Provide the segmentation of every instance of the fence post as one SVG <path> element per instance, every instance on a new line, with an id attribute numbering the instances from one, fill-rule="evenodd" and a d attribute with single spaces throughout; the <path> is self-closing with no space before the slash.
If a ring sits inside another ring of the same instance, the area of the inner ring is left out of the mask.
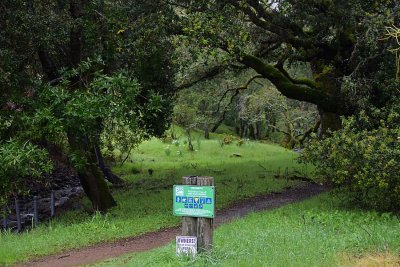
<path id="1" fill-rule="evenodd" d="M 16 197 L 15 200 L 15 209 L 16 213 L 17 225 L 17 229 L 19 233 L 22 229 L 21 222 L 21 217 L 19 203 L 19 201 Z"/>
<path id="2" fill-rule="evenodd" d="M 51 210 L 51 217 L 54 217 L 55 213 L 55 195 L 54 191 L 51 191 L 50 205 L 51 207 L 50 206 Z"/>
<path id="3" fill-rule="evenodd" d="M 197 236 L 197 222 L 198 218 L 194 217 L 183 217 L 182 220 L 182 235 L 185 236 Z M 197 181 L 197 177 L 195 176 L 186 176 L 188 177 L 183 177 L 183 184 L 186 185 L 196 185 Z"/>
<path id="4" fill-rule="evenodd" d="M 197 242 L 199 252 L 208 251 L 212 249 L 213 243 L 213 219 L 211 218 L 204 218 L 202 217 L 197 219 L 197 238 L 198 244 Z M 212 177 L 197 177 L 197 181 L 196 185 L 201 186 L 213 186 L 214 184 L 214 178 Z M 215 200 L 215 191 L 214 193 L 214 202 Z"/>
<path id="5" fill-rule="evenodd" d="M 3 210 L 3 216 L 2 225 L 4 232 L 7 228 L 7 209 L 4 205 Z"/>
<path id="6" fill-rule="evenodd" d="M 38 225 L 38 209 L 37 196 L 34 196 L 33 199 L 34 216 L 34 226 L 37 227 Z"/>

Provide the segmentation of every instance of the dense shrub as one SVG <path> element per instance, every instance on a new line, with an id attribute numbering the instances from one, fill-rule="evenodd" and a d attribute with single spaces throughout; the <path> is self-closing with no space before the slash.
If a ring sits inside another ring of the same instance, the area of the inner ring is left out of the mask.
<path id="1" fill-rule="evenodd" d="M 48 154 L 46 150 L 38 148 L 38 147 L 28 142 L 24 143 L 21 143 L 17 141 L 11 141 L 0 144 L 0 204 L 4 203 L 9 196 L 23 194 L 27 193 L 27 188 L 25 185 L 32 179 L 37 179 L 41 177 L 43 173 L 50 172 L 52 169 L 52 165 L 48 158 Z"/>
<path id="2" fill-rule="evenodd" d="M 335 132 L 327 138 L 321 141 L 315 139 L 310 142 L 304 152 L 301 159 L 302 161 L 311 163 L 316 166 L 317 174 L 342 189 L 341 192 L 345 192 L 349 200 L 364 207 L 385 210 L 400 210 L 400 130 L 398 122 L 399 114 L 392 112 L 383 120 L 379 120 L 378 123 L 372 122 L 370 118 L 363 113 L 358 116 L 351 117 L 343 120 L 343 129 Z"/>
<path id="3" fill-rule="evenodd" d="M 223 141 L 224 145 L 228 145 L 232 143 L 234 141 L 235 137 L 231 135 L 224 135 L 223 137 Z"/>

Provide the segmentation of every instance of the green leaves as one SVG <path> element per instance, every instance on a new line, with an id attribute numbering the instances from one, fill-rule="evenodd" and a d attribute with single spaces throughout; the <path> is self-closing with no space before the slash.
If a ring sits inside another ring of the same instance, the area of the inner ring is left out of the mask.
<path id="1" fill-rule="evenodd" d="M 391 111 L 388 116 L 389 120 L 381 120 L 380 125 L 375 128 L 367 128 L 364 126 L 372 124 L 371 119 L 363 113 L 357 116 L 348 118 L 343 120 L 343 129 L 332 133 L 331 136 L 321 141 L 314 140 L 309 145 L 302 155 L 302 160 L 314 164 L 319 175 L 324 179 L 343 189 L 347 194 L 351 201 L 362 206 L 367 207 L 384 210 L 400 210 L 400 146 L 399 129 L 397 123 L 390 123 L 393 119 L 394 114 Z"/>
<path id="2" fill-rule="evenodd" d="M 6 201 L 9 196 L 26 193 L 24 185 L 28 182 L 27 179 L 38 179 L 42 174 L 51 172 L 53 167 L 51 162 L 48 158 L 48 152 L 28 142 L 24 143 L 14 140 L 9 140 L 8 142 L 0 143 L 0 204 Z"/>

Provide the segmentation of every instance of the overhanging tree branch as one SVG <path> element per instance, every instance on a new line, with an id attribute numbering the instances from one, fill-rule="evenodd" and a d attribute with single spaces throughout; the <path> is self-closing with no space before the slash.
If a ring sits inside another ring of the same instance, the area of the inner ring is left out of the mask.
<path id="1" fill-rule="evenodd" d="M 176 86 L 176 90 L 181 90 L 192 87 L 193 86 L 203 81 L 211 80 L 213 79 L 225 71 L 230 70 L 239 72 L 244 70 L 248 68 L 247 66 L 238 64 L 237 65 L 231 64 L 219 64 L 202 71 L 199 71 L 196 78 L 188 79 L 187 80 L 182 82 Z"/>
<path id="2" fill-rule="evenodd" d="M 252 77 L 244 84 L 245 85 L 239 87 L 227 89 L 222 95 L 219 101 L 217 112 L 219 112 L 220 104 L 226 96 L 229 93 L 227 92 L 235 91 L 231 98 L 230 103 L 231 104 L 234 98 L 235 97 L 239 94 L 241 90 L 243 90 L 247 89 L 250 84 L 256 79 L 263 78 L 263 76 L 261 75 L 256 75 Z"/>
<path id="3" fill-rule="evenodd" d="M 247 89 L 250 84 L 257 79 L 262 78 L 264 78 L 260 75 L 255 75 L 248 80 L 245 85 L 235 88 L 231 88 L 226 90 L 221 97 L 218 103 L 218 105 L 217 109 L 215 113 L 219 112 L 221 107 L 221 103 L 228 93 L 228 92 L 235 91 L 233 95 L 231 97 L 229 103 L 225 107 L 220 117 L 211 130 L 211 132 L 215 132 L 221 123 L 225 120 L 226 114 L 228 110 L 227 107 L 232 104 L 235 97 L 239 95 L 240 91 L 243 90 Z"/>
<path id="4" fill-rule="evenodd" d="M 290 74 L 284 69 L 283 64 L 276 64 L 275 67 L 285 75 L 292 83 L 300 85 L 305 85 L 309 87 L 314 89 L 318 89 L 318 88 L 317 84 L 313 81 L 309 79 L 305 78 L 300 78 L 296 79 L 290 76 Z"/>
<path id="5" fill-rule="evenodd" d="M 323 109 L 324 111 L 338 113 L 338 102 L 335 96 L 332 96 L 324 92 L 302 84 L 296 84 L 277 68 L 272 65 L 266 64 L 260 59 L 251 55 L 245 54 L 238 60 L 243 64 L 253 69 L 265 78 L 271 81 L 280 92 L 287 97 L 301 101 L 305 101 L 316 105 Z"/>

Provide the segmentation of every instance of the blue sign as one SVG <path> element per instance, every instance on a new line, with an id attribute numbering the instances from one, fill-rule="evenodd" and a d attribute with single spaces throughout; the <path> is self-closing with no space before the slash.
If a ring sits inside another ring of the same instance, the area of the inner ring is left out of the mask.
<path id="1" fill-rule="evenodd" d="M 206 198 L 206 204 L 212 204 L 212 199 L 210 198 Z"/>
<path id="2" fill-rule="evenodd" d="M 188 197 L 188 203 L 193 203 L 193 197 Z"/>
<path id="3" fill-rule="evenodd" d="M 181 201 L 181 197 L 179 196 L 176 197 L 176 202 L 180 203 Z"/>
<path id="4" fill-rule="evenodd" d="M 183 197 L 181 198 L 182 202 L 183 203 L 187 203 L 187 197 Z"/>

